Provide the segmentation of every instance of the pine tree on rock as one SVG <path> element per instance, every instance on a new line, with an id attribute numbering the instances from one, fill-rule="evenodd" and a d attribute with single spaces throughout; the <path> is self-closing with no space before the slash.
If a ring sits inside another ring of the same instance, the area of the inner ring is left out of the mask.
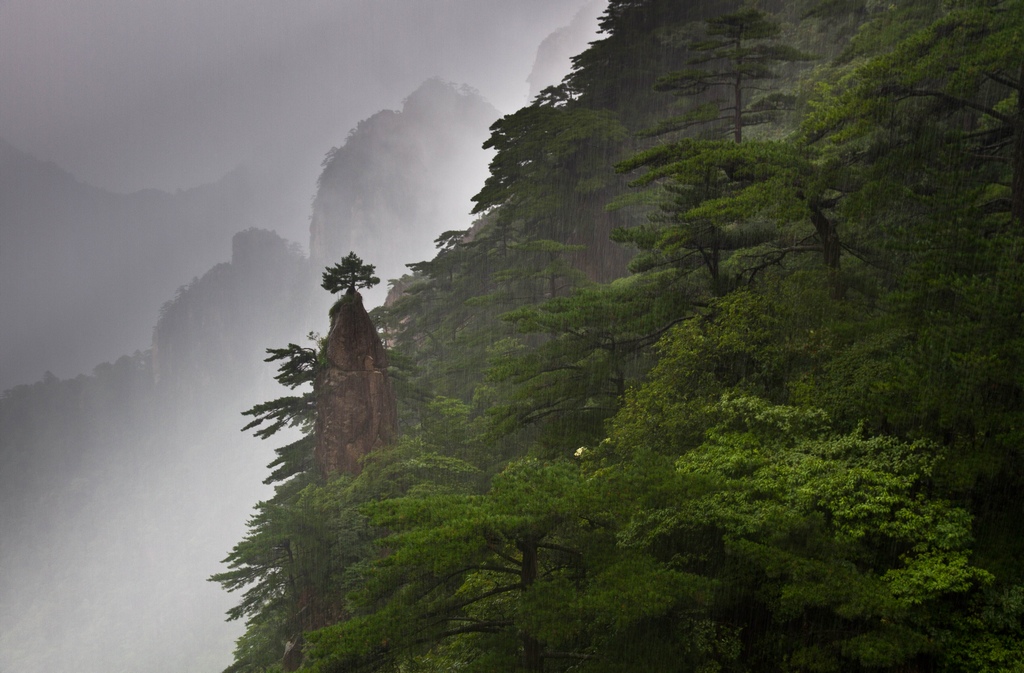
<path id="1" fill-rule="evenodd" d="M 331 326 L 323 349 L 324 365 L 318 372 L 314 384 L 317 413 L 315 428 L 314 460 L 321 477 L 326 478 L 337 473 L 359 474 L 360 459 L 372 450 L 390 443 L 397 431 L 396 398 L 387 375 L 388 359 L 383 345 L 357 291 L 358 287 L 371 287 L 380 281 L 373 275 L 374 265 L 365 264 L 353 252 L 323 273 L 323 288 L 333 292 L 345 290 L 346 294 L 331 310 Z"/>
<path id="2" fill-rule="evenodd" d="M 375 266 L 363 262 L 354 252 L 350 252 L 341 262 L 327 268 L 323 273 L 322 287 L 333 294 L 344 290 L 347 294 L 353 294 L 360 288 L 370 288 L 380 283 L 380 279 L 374 275 Z"/>

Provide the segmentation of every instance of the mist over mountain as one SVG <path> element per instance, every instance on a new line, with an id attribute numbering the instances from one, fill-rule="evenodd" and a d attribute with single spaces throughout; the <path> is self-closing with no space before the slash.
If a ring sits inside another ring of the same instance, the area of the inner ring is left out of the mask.
<path id="1" fill-rule="evenodd" d="M 85 0 L 71 4 L 54 0 L 5 0 L 0 7 L 0 136 L 38 158 L 53 161 L 86 182 L 117 192 L 151 187 L 172 191 L 214 181 L 237 165 L 250 165 L 269 156 L 272 165 L 310 171 L 314 180 L 319 159 L 353 124 L 381 109 L 399 107 L 401 99 L 430 76 L 469 83 L 506 114 L 526 102 L 528 73 L 539 42 L 574 15 L 583 0 L 389 0 L 342 0 L 293 4 L 270 0 L 229 0 L 213 3 L 203 0 Z M 312 184 L 303 173 L 301 181 L 308 191 Z"/>
<path id="2" fill-rule="evenodd" d="M 232 239 L 231 261 L 220 263 L 176 292 L 176 296 L 161 307 L 160 317 L 153 331 L 152 376 L 156 383 L 173 389 L 179 398 L 187 397 L 194 388 L 230 390 L 250 379 L 264 357 L 266 348 L 281 345 L 304 335 L 301 326 L 310 321 L 310 275 L 307 260 L 298 245 L 287 241 L 272 231 L 252 228 L 236 234 Z"/>
<path id="3" fill-rule="evenodd" d="M 479 148 L 497 112 L 471 89 L 431 79 L 409 95 L 401 111 L 381 111 L 358 125 L 340 148 L 329 151 L 312 215 L 312 260 L 300 246 L 267 229 L 244 226 L 260 202 L 242 170 L 213 185 L 175 194 L 152 191 L 122 196 L 85 185 L 54 165 L 36 161 L 6 144 L 4 154 L 4 278 L 26 277 L 32 282 L 4 283 L 5 318 L 4 366 L 36 363 L 64 376 L 102 358 L 109 361 L 71 379 L 48 374 L 36 383 L 15 385 L 0 395 L 0 605 L 0 670 L 150 671 L 219 670 L 227 660 L 240 626 L 222 619 L 233 598 L 207 582 L 242 529 L 251 506 L 264 495 L 270 446 L 240 432 L 243 409 L 281 394 L 264 350 L 304 340 L 308 330 L 326 331 L 328 294 L 319 288 L 321 270 L 353 248 L 388 274 L 401 275 L 405 263 L 428 257 L 440 230 L 468 226 L 469 195 L 479 184 L 488 156 Z M 89 335 L 110 335 L 94 349 L 75 346 Z M 24 378 L 28 367 L 12 367 L 4 376 Z M 134 342 L 126 334 L 138 322 Z"/>
<path id="4" fill-rule="evenodd" d="M 264 349 L 304 341 L 308 330 L 325 331 L 327 294 L 318 288 L 321 269 L 354 249 L 386 279 L 403 275 L 407 264 L 432 257 L 438 234 L 470 226 L 470 199 L 486 178 L 489 154 L 480 148 L 499 112 L 472 88 L 430 78 L 406 98 L 399 110 L 384 110 L 362 121 L 324 161 L 310 220 L 309 259 L 293 238 L 301 226 L 293 216 L 296 187 L 273 182 L 286 169 L 265 164 L 233 171 L 214 183 L 173 193 L 150 189 L 123 195 L 84 183 L 68 172 L 0 140 L 0 616 L 0 670 L 169 673 L 220 670 L 227 662 L 242 625 L 223 618 L 235 598 L 207 581 L 241 533 L 254 503 L 265 497 L 270 446 L 241 432 L 242 410 L 282 394 Z M 368 307 L 384 298 L 385 284 L 366 297 Z"/>
<path id="5" fill-rule="evenodd" d="M 267 125 L 248 129 L 246 152 L 224 152 L 247 165 L 203 186 L 171 192 L 149 189 L 122 194 L 89 185 L 58 165 L 37 158 L 0 137 L 0 316 L 0 389 L 40 379 L 46 370 L 62 378 L 89 372 L 94 365 L 148 347 L 160 304 L 178 288 L 229 255 L 231 235 L 249 227 L 270 228 L 304 244 L 302 226 L 313 185 L 296 186 L 294 178 L 316 176 L 305 146 L 347 126 L 354 113 L 350 95 L 344 104 L 320 101 L 315 131 L 302 122 L 284 121 L 277 127 L 303 127 L 301 146 L 274 139 Z M 337 161 L 326 161 L 313 219 L 316 264 L 357 248 L 387 279 L 403 275 L 404 265 L 433 255 L 433 238 L 444 231 L 469 226 L 469 198 L 484 180 L 488 154 L 479 149 L 499 112 L 474 91 L 430 80 L 402 102 L 402 109 L 382 111 L 360 123 L 338 151 L 351 156 L 349 175 L 339 174 Z M 534 56 L 530 87 L 557 82 L 569 68 L 569 53 L 584 46 L 600 6 L 589 3 L 568 24 L 549 37 Z M 409 182 L 406 194 L 387 186 L 397 170 L 441 189 L 424 189 Z M 552 17 L 572 16 L 574 2 L 551 3 L 541 14 Z M 7 121 L 26 124 L 13 96 L 3 97 Z M 110 164 L 109 153 L 127 141 L 120 136 L 92 154 Z M 178 152 L 166 149 L 159 154 L 172 172 L 181 173 Z M 79 145 L 70 141 L 64 144 L 75 156 L 76 173 L 84 169 Z M 51 132 L 44 156 L 60 155 Z M 367 297 L 368 306 L 382 301 L 386 286 Z M 163 141 L 152 138 L 133 143 L 141 149 Z M 497 96 L 496 82 L 490 77 L 481 85 Z M 391 147 L 405 153 L 385 166 Z M 481 6 L 468 13 L 486 15 L 497 9 Z M 535 32 L 540 13 L 527 21 Z M 388 238 L 366 232 L 377 230 L 394 234 Z M 123 152 L 124 166 L 138 163 Z M 361 110 L 373 104 L 357 96 Z M 211 175 L 206 164 L 195 175 Z M 20 6 L 12 18 L 30 11 Z M 151 166 L 135 172 L 161 172 Z M 22 43 L 11 39 L 8 48 Z"/>
<path id="6" fill-rule="evenodd" d="M 80 35 L 98 75 L 75 82 L 100 93 L 83 119 L 109 116 L 98 102 L 138 76 L 180 95 L 173 106 L 140 89 L 168 126 L 154 146 L 197 143 L 208 157 L 237 142 L 264 162 L 188 192 L 107 193 L 11 147 L 2 147 L 2 321 L 19 349 L 0 352 L 7 367 L 86 368 L 107 349 L 127 352 L 72 378 L 51 373 L 0 392 L 0 673 L 380 672 L 834 671 L 869 673 L 1018 671 L 1024 646 L 1024 434 L 1024 106 L 1024 7 L 1018 3 L 740 3 L 736 0 L 611 0 L 599 20 L 603 37 L 570 59 L 574 70 L 556 86 L 558 66 L 593 26 L 590 4 L 538 50 L 530 83 L 542 91 L 526 107 L 500 117 L 474 89 L 430 78 L 395 108 L 369 113 L 337 147 L 276 186 L 294 165 L 276 163 L 263 130 L 292 107 L 314 108 L 332 123 L 304 133 L 343 136 L 353 106 L 377 111 L 398 99 L 364 93 L 413 89 L 434 63 L 468 62 L 483 73 L 500 51 L 440 45 L 442 59 L 402 37 L 527 43 L 517 30 L 566 0 L 450 0 L 434 3 L 346 0 L 246 13 L 220 2 L 188 30 L 199 4 L 89 0 Z M 7 45 L 25 40 L 53 49 L 53 69 L 64 74 L 66 41 L 23 29 L 37 0 L 10 0 L 0 19 L 0 80 L 35 85 L 32 68 L 11 68 Z M 150 69 L 116 68 L 125 53 L 95 39 L 108 25 L 142 43 L 163 38 Z M 267 107 L 267 117 L 224 114 L 201 127 L 169 123 L 187 107 L 213 111 L 220 89 L 246 89 L 228 108 Z M 145 115 L 124 100 L 105 130 L 119 138 L 107 161 L 139 137 Z M 314 190 L 306 257 L 290 215 L 300 173 Z M 377 283 L 367 261 L 385 281 L 411 269 L 384 306 L 365 314 L 354 291 Z M 277 85 L 295 72 L 358 102 L 340 107 Z M 53 137 L 102 146 L 108 137 L 78 119 Z M 361 256 L 329 271 L 322 284 L 343 296 L 328 314 L 319 274 L 351 250 Z M 251 26 L 271 26 L 255 55 L 238 40 Z M 323 58 L 325 45 L 364 48 L 365 59 Z M 150 173 L 188 171 L 185 152 Z M 4 88 L 0 116 L 9 124 L 16 99 Z M 178 70 L 179 35 L 196 73 Z"/>
<path id="7" fill-rule="evenodd" d="M 572 57 L 586 49 L 588 43 L 596 38 L 599 17 L 607 4 L 606 0 L 592 0 L 582 6 L 569 23 L 550 34 L 539 45 L 533 67 L 527 79 L 530 86 L 530 98 L 532 99 L 546 87 L 557 85 L 570 70 Z"/>
<path id="8" fill-rule="evenodd" d="M 238 169 L 215 183 L 174 193 L 150 190 L 118 195 L 83 183 L 53 164 L 41 162 L 0 139 L 0 279 L 0 389 L 40 379 L 45 370 L 66 378 L 90 371 L 96 364 L 149 347 L 159 307 L 183 282 L 203 273 L 229 253 L 232 234 L 258 222 L 260 195 L 246 171 Z"/>
<path id="9" fill-rule="evenodd" d="M 312 211 L 310 230 L 310 256 L 313 269 L 327 266 L 352 251 L 377 267 L 377 275 L 386 280 L 400 277 L 407 271 L 404 265 L 429 258 L 434 253 L 434 239 L 446 230 L 469 228 L 471 197 L 485 179 L 489 155 L 480 148 L 500 113 L 472 89 L 431 78 L 405 99 L 401 110 L 384 110 L 359 123 L 341 146 L 330 150 L 325 158 Z M 365 293 L 367 306 L 381 303 L 386 292 L 386 284 Z"/>

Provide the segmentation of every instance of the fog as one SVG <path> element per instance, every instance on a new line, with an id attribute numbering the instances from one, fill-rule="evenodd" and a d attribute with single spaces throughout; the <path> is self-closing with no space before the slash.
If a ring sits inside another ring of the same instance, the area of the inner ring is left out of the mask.
<path id="1" fill-rule="evenodd" d="M 8 0 L 0 9 L 0 136 L 43 161 L 52 161 L 91 185 L 123 193 L 145 188 L 174 190 L 214 181 L 238 165 L 280 166 L 290 172 L 304 166 L 303 184 L 309 189 L 324 151 L 340 141 L 357 122 L 383 108 L 392 108 L 429 76 L 470 84 L 503 113 L 527 103 L 528 79 L 537 45 L 556 28 L 568 23 L 581 4 L 580 0 L 304 0 L 298 4 L 264 0 L 181 0 L 93 0 L 71 3 L 42 0 Z"/>
<path id="2" fill-rule="evenodd" d="M 310 294 L 310 223 L 322 161 L 331 148 L 343 148 L 360 122 L 389 109 L 398 121 L 415 116 L 404 107 L 427 81 L 452 82 L 451 89 L 480 101 L 465 122 L 469 137 L 441 145 L 421 142 L 415 194 L 431 195 L 402 210 L 393 204 L 359 213 L 376 255 L 385 257 L 389 276 L 430 255 L 429 241 L 441 231 L 470 226 L 470 197 L 486 176 L 486 115 L 512 112 L 568 71 L 570 57 L 592 39 L 601 3 L 572 0 L 304 0 L 293 4 L 268 0 L 87 0 L 71 3 L 43 0 L 1 0 L 0 5 L 0 390 L 0 637 L 0 671 L 219 671 L 227 665 L 242 624 L 224 622 L 224 612 L 238 600 L 205 580 L 243 534 L 252 504 L 271 493 L 262 483 L 274 446 L 242 435 L 240 410 L 284 393 L 261 360 L 264 348 L 300 340 L 321 314 Z M 415 214 L 400 246 L 387 246 L 388 231 L 405 211 Z M 433 134 L 440 115 L 420 115 L 423 134 Z"/>
<path id="3" fill-rule="evenodd" d="M 249 226 L 266 227 L 306 247 L 311 204 L 321 161 L 360 121 L 383 109 L 398 109 L 415 88 L 431 76 L 471 86 L 503 114 L 527 103 L 532 92 L 564 75 L 574 40 L 561 40 L 561 55 L 548 40 L 546 58 L 534 68 L 538 47 L 554 30 L 569 24 L 583 0 L 481 0 L 301 2 L 239 1 L 191 2 L 97 0 L 73 3 L 11 0 L 0 5 L 0 139 L 36 163 L 51 162 L 49 180 L 18 183 L 29 171 L 23 162 L 0 161 L 0 311 L 5 315 L 0 335 L 0 389 L 39 379 L 47 369 L 63 379 L 87 372 L 96 364 L 146 347 L 158 306 L 179 287 L 229 255 L 232 233 Z M 67 328 L 53 317 L 82 313 L 86 294 L 91 318 L 117 328 L 92 330 L 79 320 L 75 329 L 85 332 L 70 347 L 52 337 Z M 485 176 L 487 158 L 482 152 L 474 165 L 465 167 L 463 188 L 450 206 L 468 214 L 466 197 Z M 241 169 L 246 177 L 200 199 L 195 191 Z M 125 267 L 133 263 L 146 269 L 147 281 L 125 286 Z M 591 3 L 586 28 L 593 30 L 597 4 Z M 158 257 L 139 265 L 140 253 Z M 140 320 L 125 321 L 124 311 Z"/>

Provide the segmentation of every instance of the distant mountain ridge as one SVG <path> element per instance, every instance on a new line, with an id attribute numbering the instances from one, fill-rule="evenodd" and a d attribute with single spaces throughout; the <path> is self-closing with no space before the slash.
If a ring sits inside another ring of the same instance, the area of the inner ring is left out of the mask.
<path id="1" fill-rule="evenodd" d="M 607 0 L 591 0 L 582 5 L 569 23 L 555 31 L 542 41 L 538 48 L 535 61 L 530 74 L 527 79 L 530 85 L 530 98 L 532 99 L 547 87 L 559 84 L 571 69 L 572 57 L 586 49 L 588 43 L 597 38 L 599 18 L 607 4 Z"/>
<path id="2" fill-rule="evenodd" d="M 432 257 L 435 238 L 446 230 L 469 228 L 471 199 L 486 175 L 487 155 L 481 148 L 500 113 L 472 89 L 431 78 L 406 98 L 401 111 L 384 110 L 359 123 L 343 144 L 327 153 L 314 202 L 310 227 L 310 257 L 314 270 L 331 264 L 353 251 L 377 268 L 377 275 L 384 280 L 399 278 L 407 271 L 404 265 Z M 365 293 L 368 306 L 384 302 L 385 286 Z"/>
<path id="3" fill-rule="evenodd" d="M 0 390 L 39 379 L 47 369 L 64 378 L 90 370 L 95 364 L 148 347 L 159 306 L 183 283 L 204 272 L 228 254 L 232 234 L 253 225 L 253 190 L 248 174 L 239 168 L 217 182 L 174 193 L 151 190 L 119 195 L 82 183 L 56 165 L 38 160 L 0 139 L 0 383 Z"/>

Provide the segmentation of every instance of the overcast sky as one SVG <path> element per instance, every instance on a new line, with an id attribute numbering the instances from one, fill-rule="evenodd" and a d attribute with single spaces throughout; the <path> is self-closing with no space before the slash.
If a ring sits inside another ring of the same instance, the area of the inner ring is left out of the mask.
<path id="1" fill-rule="evenodd" d="M 380 109 L 400 107 L 403 98 L 432 75 L 474 87 L 502 112 L 510 112 L 528 102 L 527 79 L 539 41 L 570 20 L 584 0 L 0 0 L 0 137 L 40 159 L 54 162 L 90 184 L 123 193 L 149 187 L 172 191 L 212 181 L 239 165 L 272 165 L 314 182 L 322 156 L 333 145 L 339 145 L 356 122 Z"/>
<path id="2" fill-rule="evenodd" d="M 312 198 L 324 153 L 343 142 L 355 124 L 382 109 L 394 109 L 425 80 L 434 76 L 475 88 L 501 112 L 511 112 L 528 102 L 528 81 L 538 46 L 553 31 L 568 24 L 586 0 L 0 0 L 0 137 L 36 158 L 53 162 L 91 185 L 122 193 L 148 188 L 174 191 L 213 182 L 240 165 L 253 170 L 272 190 L 287 202 L 278 231 L 305 246 Z M 22 592 L 0 610 L 0 642 L 5 633 L 30 634 L 0 649 L 0 663 L 19 660 L 22 671 L 220 670 L 230 659 L 230 643 L 242 625 L 222 623 L 224 610 L 238 599 L 203 581 L 213 570 L 191 573 L 207 561 L 181 562 L 209 546 L 218 560 L 242 533 L 224 534 L 219 525 L 241 527 L 248 506 L 257 496 L 237 486 L 255 465 L 261 470 L 268 460 L 216 436 L 179 442 L 203 458 L 202 470 L 192 470 L 195 459 L 153 450 L 160 467 L 134 468 L 147 458 L 111 462 L 139 475 L 116 478 L 117 488 L 98 488 L 83 475 L 108 474 L 106 467 L 92 472 L 62 460 L 58 469 L 74 476 L 74 489 L 49 474 L 39 480 L 67 496 L 63 501 L 35 488 L 40 502 L 73 502 L 79 488 L 99 504 L 55 518 L 86 540 L 69 558 L 59 552 L 66 540 L 47 524 L 51 505 L 32 511 L 21 527 L 42 537 L 17 544 L 23 569 L 5 584 Z M 180 497 L 201 488 L 230 495 L 239 511 L 188 496 L 193 506 L 153 508 L 150 486 Z M 127 422 L 114 430 L 127 444 L 104 446 L 103 456 L 136 456 L 154 432 Z M 149 585 L 177 591 L 171 605 L 142 604 Z M 178 553 L 167 558 L 139 538 L 144 532 Z M 69 605 L 85 606 L 60 625 L 48 617 Z M 231 437 L 237 436 L 238 413 L 223 416 Z M 111 626 L 127 620 L 138 622 L 131 634 Z M 212 655 L 218 666 L 185 665 Z M 81 334 L 68 329 L 57 336 L 74 340 Z M 39 662 L 60 660 L 67 665 L 52 668 Z M 42 602 L 59 593 L 61 605 Z M 259 486 L 259 477 L 245 477 L 244 483 Z M 194 523 L 183 517 L 198 510 Z M 34 302 L 48 306 L 41 293 Z M 122 574 L 124 561 L 135 564 Z"/>

